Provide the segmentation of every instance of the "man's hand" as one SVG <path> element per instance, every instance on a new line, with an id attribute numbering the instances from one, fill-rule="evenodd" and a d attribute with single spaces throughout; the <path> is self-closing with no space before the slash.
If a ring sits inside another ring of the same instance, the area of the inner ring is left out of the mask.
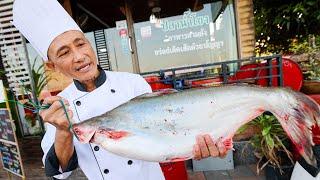
<path id="1" fill-rule="evenodd" d="M 224 158 L 227 154 L 227 149 L 220 139 L 219 139 L 215 144 L 210 136 L 211 135 L 199 135 L 198 137 L 197 135 L 196 142 L 198 142 L 194 145 L 193 150 L 194 159 L 196 160 L 200 160 L 204 158 L 206 158 L 210 156 L 213 157 L 217 157 Z"/>
<path id="2" fill-rule="evenodd" d="M 39 113 L 42 118 L 44 122 L 47 122 L 53 125 L 57 128 L 57 130 L 69 131 L 69 122 L 67 118 L 64 110 L 59 100 L 62 100 L 66 108 L 68 115 L 69 119 L 72 119 L 73 115 L 71 110 L 69 110 L 69 104 L 65 99 L 64 101 L 61 97 L 55 96 L 52 96 L 45 98 L 43 104 L 47 104 L 51 106 L 48 109 L 42 110 Z"/>
<path id="3" fill-rule="evenodd" d="M 45 98 L 43 104 L 47 104 L 51 106 L 47 109 L 43 110 L 41 110 L 39 114 L 43 118 L 44 122 L 50 123 L 56 127 L 56 131 L 54 144 L 55 152 L 62 170 L 66 169 L 70 159 L 72 156 L 74 152 L 73 137 L 73 135 L 69 129 L 69 122 L 67 118 L 63 107 L 59 100 L 62 99 L 62 100 L 67 111 L 68 116 L 70 120 L 71 120 L 73 116 L 72 111 L 68 109 L 69 104 L 65 99 L 64 101 L 61 97 L 55 96 L 52 96 Z"/>

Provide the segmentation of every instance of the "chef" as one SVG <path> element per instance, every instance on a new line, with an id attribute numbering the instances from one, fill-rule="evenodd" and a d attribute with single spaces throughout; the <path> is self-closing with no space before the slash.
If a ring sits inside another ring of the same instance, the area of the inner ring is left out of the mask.
<path id="1" fill-rule="evenodd" d="M 135 97 L 143 94 L 151 92 L 151 88 L 140 75 L 122 72 L 112 72 L 102 70 L 97 64 L 97 58 L 89 42 L 85 37 L 83 32 L 56 0 L 15 0 L 13 8 L 13 24 L 25 37 L 37 51 L 46 63 L 48 67 L 73 79 L 73 82 L 57 96 L 52 96 L 45 98 L 44 103 L 51 104 L 50 108 L 39 112 L 45 123 L 46 131 L 41 144 L 44 154 L 43 159 L 46 175 L 61 179 L 67 178 L 71 173 L 75 169 L 79 166 L 89 179 L 99 179 L 126 180 L 130 179 L 143 180 L 153 180 L 164 179 L 164 176 L 158 163 L 125 158 L 108 152 L 103 149 L 98 145 L 92 143 L 80 144 L 70 131 L 67 117 L 63 107 L 59 101 L 61 99 L 64 103 L 66 107 L 68 116 L 75 122 L 79 122 L 98 115 L 105 113 Z M 219 141 L 213 142 L 209 135 L 199 135 L 193 151 L 195 159 L 201 159 L 211 156 L 215 157 L 217 156 L 224 157 L 227 152 L 226 147 Z"/>
<path id="2" fill-rule="evenodd" d="M 299 157 L 297 162 L 296 162 L 291 176 L 291 180 L 320 180 L 320 174 L 319 176 L 320 166 L 320 128 L 317 126 L 313 126 L 312 129 L 314 146 L 312 148 L 314 154 L 317 162 L 317 167 L 315 167 L 307 163 L 302 156 Z"/>

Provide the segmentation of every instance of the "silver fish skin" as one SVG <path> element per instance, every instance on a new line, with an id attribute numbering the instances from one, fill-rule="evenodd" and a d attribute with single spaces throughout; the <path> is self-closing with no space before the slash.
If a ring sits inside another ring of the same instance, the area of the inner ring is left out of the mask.
<path id="1" fill-rule="evenodd" d="M 208 134 L 215 140 L 221 138 L 228 149 L 232 149 L 232 138 L 239 128 L 264 112 L 269 111 L 275 115 L 290 139 L 296 146 L 299 152 L 309 164 L 316 166 L 316 161 L 312 149 L 314 144 L 312 138 L 311 127 L 315 125 L 319 125 L 320 115 L 320 108 L 318 104 L 306 95 L 286 88 L 263 88 L 255 86 L 223 86 L 221 87 L 216 87 L 186 90 L 181 92 L 155 96 L 154 94 L 148 94 L 143 97 L 135 98 L 128 102 L 106 113 L 74 125 L 73 130 L 77 136 L 80 142 L 86 143 L 91 142 L 100 145 L 107 150 L 118 155 L 134 159 L 139 159 L 147 161 L 162 162 L 185 160 L 189 159 L 193 157 L 192 149 L 195 144 L 197 135 Z"/>

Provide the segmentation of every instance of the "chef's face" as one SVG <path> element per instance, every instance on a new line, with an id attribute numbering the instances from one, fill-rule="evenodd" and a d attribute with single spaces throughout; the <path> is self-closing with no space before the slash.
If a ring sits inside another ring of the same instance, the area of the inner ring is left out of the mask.
<path id="1" fill-rule="evenodd" d="M 56 37 L 52 42 L 49 47 L 48 52 L 48 56 L 49 60 L 47 64 L 50 68 L 52 68 L 57 71 L 62 73 L 67 76 L 80 81 L 81 82 L 89 81 L 95 79 L 99 73 L 97 66 L 97 59 L 95 54 L 88 40 L 87 40 L 82 32 L 74 30 L 68 31 Z"/>

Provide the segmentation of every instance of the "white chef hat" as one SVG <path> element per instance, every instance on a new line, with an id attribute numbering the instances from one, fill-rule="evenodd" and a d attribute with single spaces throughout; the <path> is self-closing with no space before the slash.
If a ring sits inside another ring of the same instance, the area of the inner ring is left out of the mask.
<path id="1" fill-rule="evenodd" d="M 72 30 L 77 30 L 82 31 L 79 27 L 75 22 L 63 8 L 57 0 L 15 0 L 13 6 L 13 22 L 14 26 L 18 29 L 37 51 L 46 62 L 48 60 L 47 53 L 49 47 L 52 41 L 59 35 L 67 31 Z"/>

